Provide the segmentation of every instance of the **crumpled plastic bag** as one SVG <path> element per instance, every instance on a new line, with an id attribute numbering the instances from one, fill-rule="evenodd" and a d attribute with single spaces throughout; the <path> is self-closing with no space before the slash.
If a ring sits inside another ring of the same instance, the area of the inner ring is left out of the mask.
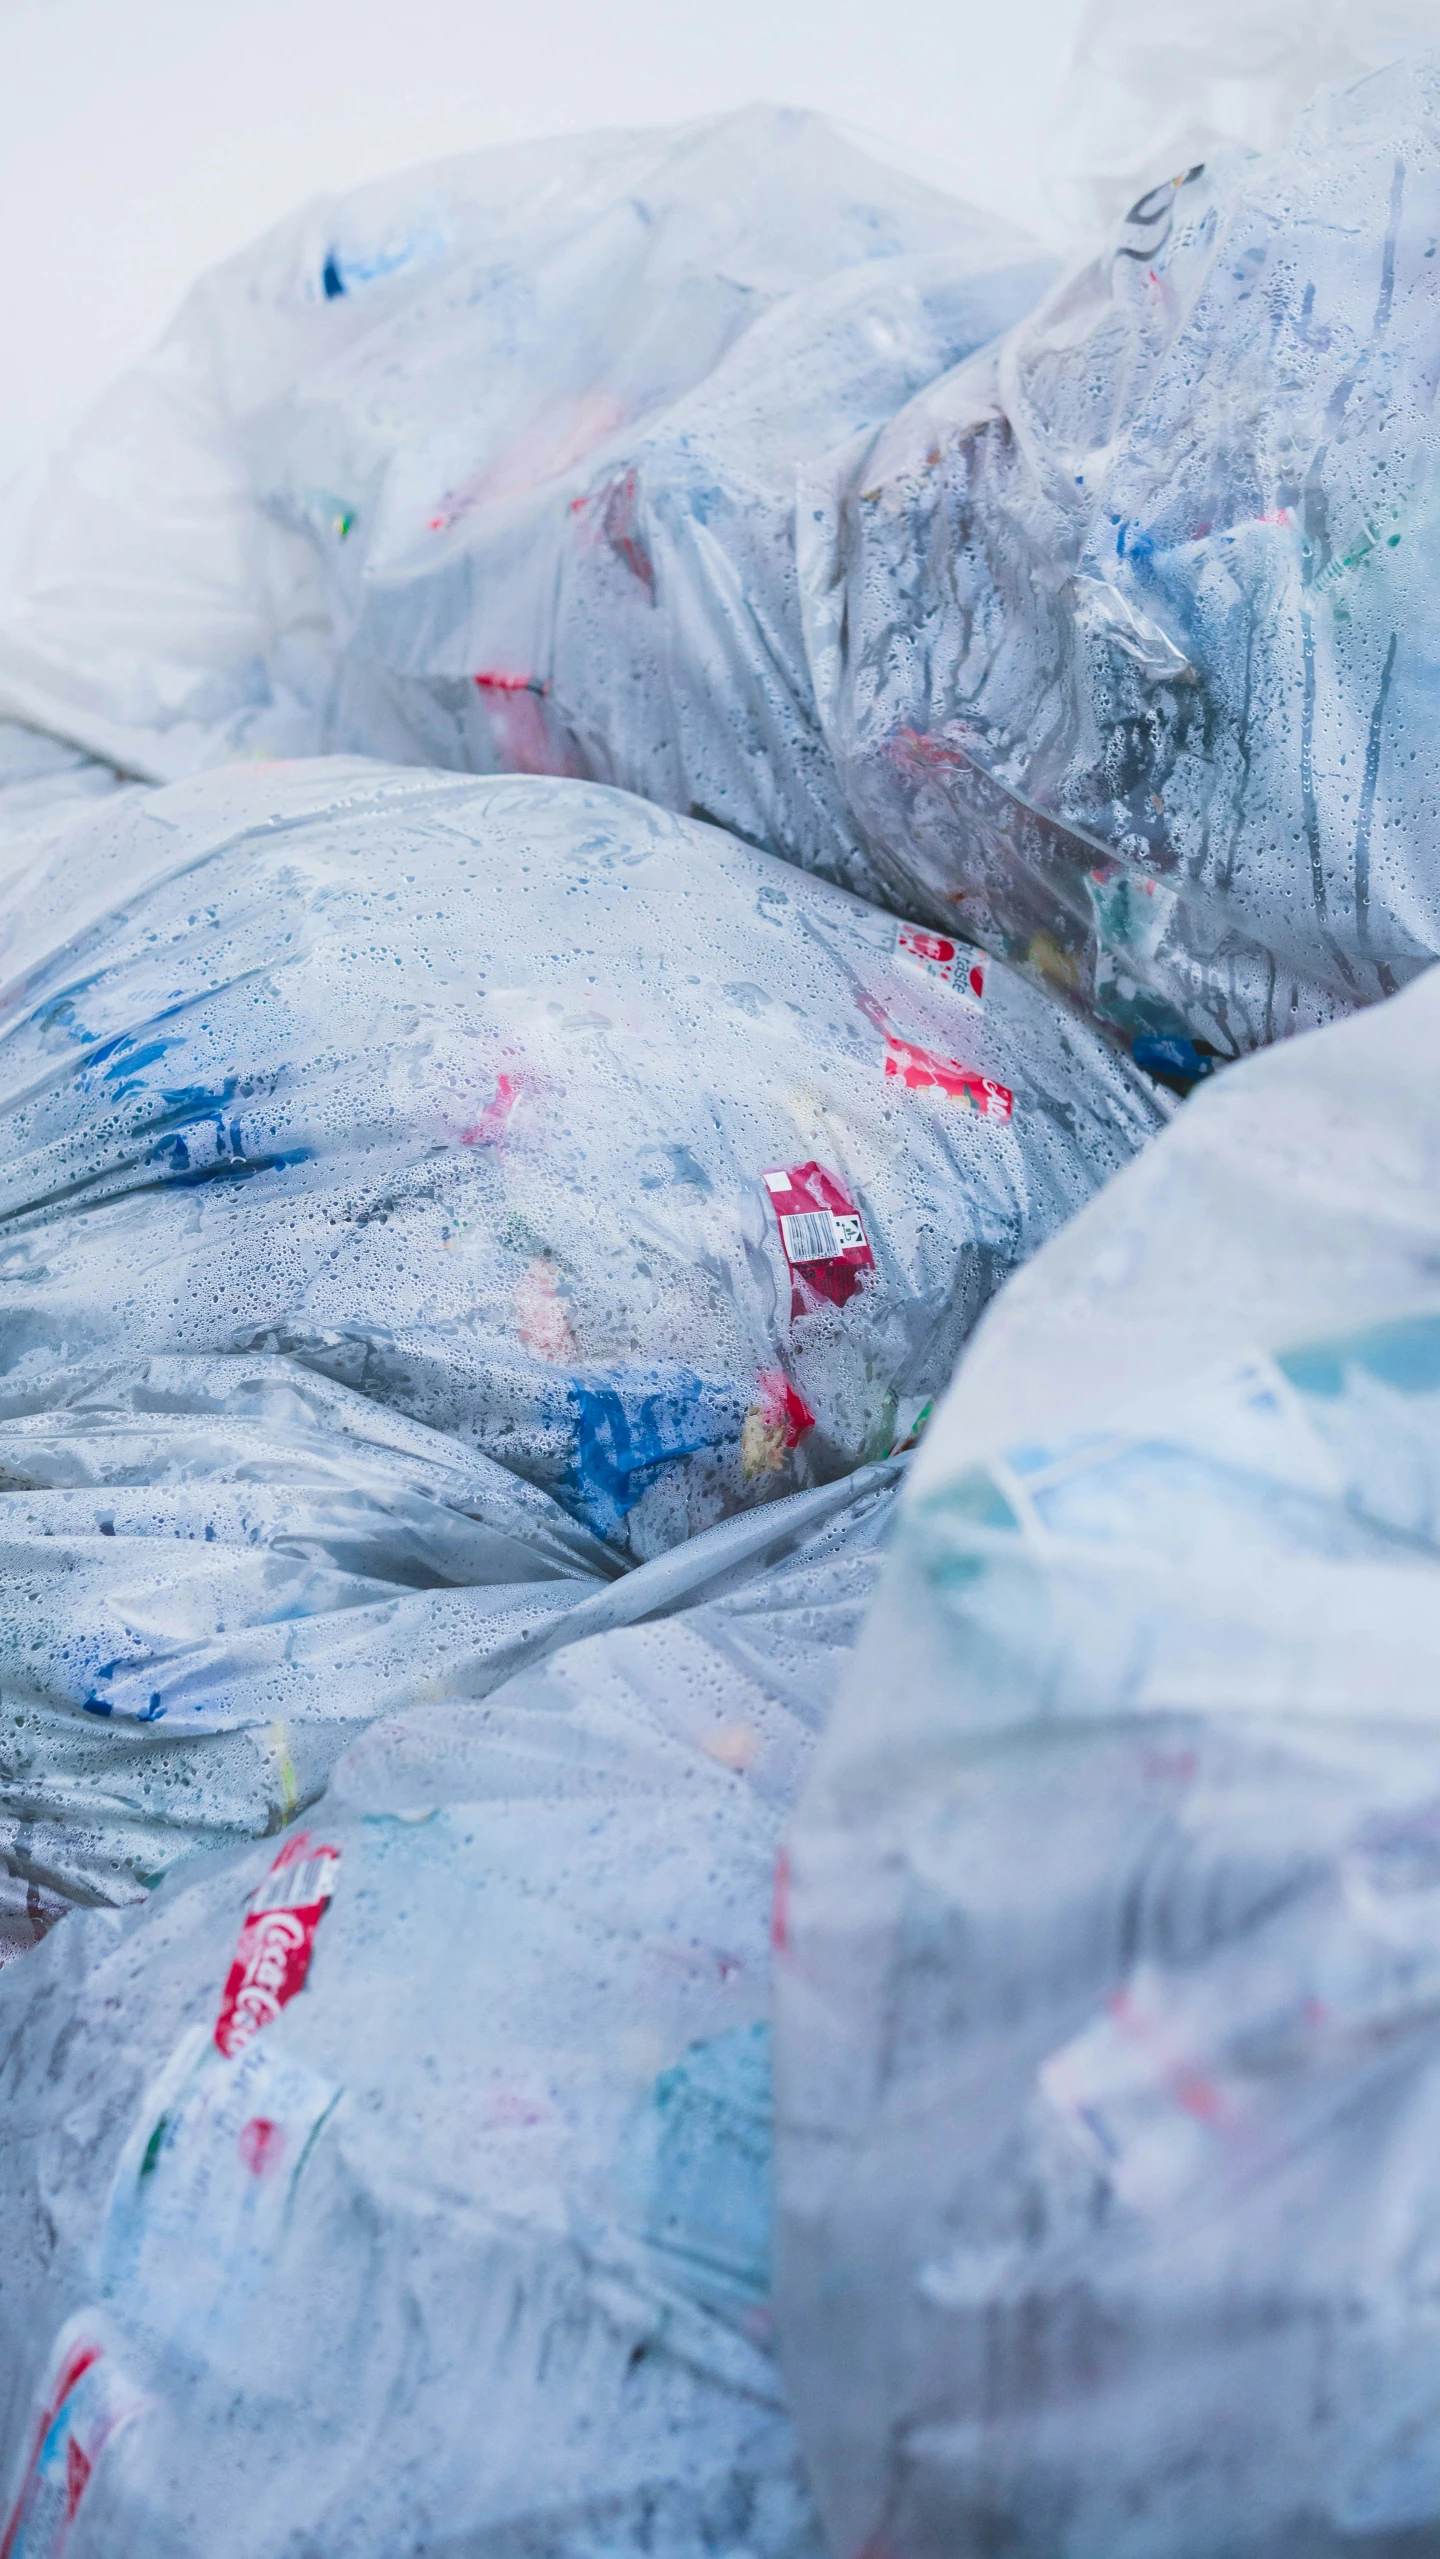
<path id="1" fill-rule="evenodd" d="M 625 1567 L 670 1555 L 667 1607 L 709 1567 L 686 1541 L 728 1516 L 742 1547 L 762 1508 L 911 1442 L 989 1292 L 1165 1120 L 1163 1097 L 1019 980 L 736 842 L 600 788 L 326 765 L 238 772 L 131 797 L 36 853 L 0 905 L 10 996 L 0 1023 L 0 1124 L 7 1175 L 0 1261 L 0 1548 L 13 1605 L 0 1628 L 0 1846 L 22 1947 L 43 1917 L 30 1892 L 123 1901 L 189 1853 L 272 1830 L 313 1800 L 356 1729 L 396 1705 L 483 1693 L 551 1639 L 652 1606 Z"/>
<path id="2" fill-rule="evenodd" d="M 76 816 L 84 814 L 96 798 L 110 798 L 132 785 L 113 767 L 56 738 L 0 716 L 0 877 Z"/>
<path id="3" fill-rule="evenodd" d="M 54 1895 L 106 1902 L 136 1899 L 182 1856 L 272 1832 L 318 1795 L 334 1760 L 374 1716 L 399 1704 L 484 1691 L 559 1614 L 607 1586 L 617 1569 L 601 1545 L 543 1493 L 480 1454 L 280 1355 L 116 1356 L 0 1384 L 0 1570 L 10 1602 L 0 1617 L 0 1869 L 10 1868 L 14 1952 L 32 1941 L 35 1919 L 63 1907 Z M 32 1888 L 53 1897 L 32 1912 Z"/>
<path id="4" fill-rule="evenodd" d="M 70 1900 L 119 1903 L 139 1898 L 186 1856 L 275 1832 L 317 1799 L 338 1756 L 381 1713 L 485 1694 L 554 1646 L 671 1611 L 776 1561 L 877 1481 L 874 1468 L 740 1515 L 628 1572 L 549 1496 L 483 1455 L 281 1355 L 96 1360 L 0 1394 L 0 1568 L 14 1603 L 0 1624 L 0 1679 L 8 1713 L 0 1746 L 0 1962 L 27 1947 Z"/>
<path id="5" fill-rule="evenodd" d="M 0 2532 L 23 2559 L 54 2550 L 57 2512 L 77 2559 L 268 2559 L 290 2543 L 322 2559 L 396 2559 L 440 2550 L 818 2559 L 821 2547 L 770 2354 L 768 1933 L 774 1845 L 868 1596 L 893 1494 L 877 1479 L 783 1563 L 658 1624 L 599 1635 L 514 1678 L 487 1702 L 384 1719 L 349 1754 L 304 1827 L 241 1854 L 202 1860 L 134 1913 L 75 1912 L 0 1980 Z"/>
<path id="6" fill-rule="evenodd" d="M 1087 0 L 1043 155 L 1048 195 L 1071 233 L 1109 229 L 1141 195 L 1183 170 L 1238 147 L 1262 153 L 1282 144 L 1294 119 L 1322 86 L 1353 81 L 1437 40 L 1435 0 L 1169 0 L 1160 14 L 1145 0 Z"/>
<path id="7" fill-rule="evenodd" d="M 995 1299 L 972 1339 L 945 1401 L 947 1445 L 981 1459 L 999 1443 L 1072 1426 L 1096 1402 L 1125 1403 L 1187 1371 L 1235 1364 L 1262 1338 L 1286 1342 L 1401 1317 L 1430 1299 L 1440 1262 L 1440 972 L 1433 969 L 1403 995 L 1317 1035 L 1278 1045 L 1198 1088 L 1157 1145 L 1117 1176 Z"/>
<path id="8" fill-rule="evenodd" d="M 1028 321 L 810 477 L 797 514 L 818 696 L 840 767 L 893 904 L 964 928 L 1192 1079 L 1210 1064 L 1395 991 L 1440 951 L 1426 736 L 1440 639 L 1433 562 L 1434 241 L 1440 220 L 1440 61 L 1429 55 L 1319 99 L 1273 158 L 1187 172 L 1139 201 L 1105 257 L 1055 290 Z"/>
<path id="9" fill-rule="evenodd" d="M 0 908 L 9 996 L 0 1020 L 0 1377 L 22 1395 L 55 1371 L 114 1357 L 279 1353 L 459 1442 L 555 1497 L 620 1562 L 652 1555 L 722 1516 L 886 1455 L 911 1437 L 997 1283 L 1164 1122 L 1147 1080 L 1012 976 L 728 838 L 595 786 L 452 777 L 325 762 L 307 768 L 241 769 L 135 797 L 65 839 Z"/>
<path id="10" fill-rule="evenodd" d="M 570 137 L 428 167 L 306 208 L 198 284 L 156 354 L 107 395 L 11 536 L 18 562 L 0 611 L 0 700 L 159 780 L 240 754 L 356 751 L 465 769 L 584 775 L 628 787 L 865 887 L 864 854 L 818 727 L 795 580 L 795 465 L 885 415 L 1031 304 L 1053 270 L 1026 235 L 885 163 L 818 116 L 758 107 L 677 130 Z"/>
<path id="11" fill-rule="evenodd" d="M 1236 1068 L 1189 1105 L 1172 1132 L 1034 1265 L 972 1393 L 963 1367 L 907 1487 L 884 1580 L 792 1832 L 776 1981 L 779 2300 L 791 2398 L 837 2559 L 880 2546 L 906 2559 L 987 2543 L 1026 2559 L 1259 2559 L 1262 2552 L 1426 2547 L 1440 2527 L 1429 2265 L 1436 2219 L 1440 1879 L 1434 1662 L 1440 1637 L 1440 1309 L 1434 1274 L 1440 972 L 1388 1007 Z M 1025 1356 L 1050 1323 L 1056 1334 L 1038 1377 Z"/>

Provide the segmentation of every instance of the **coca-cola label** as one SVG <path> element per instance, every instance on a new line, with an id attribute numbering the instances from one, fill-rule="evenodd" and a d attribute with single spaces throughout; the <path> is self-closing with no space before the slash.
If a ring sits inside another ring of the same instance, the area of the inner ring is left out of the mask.
<path id="1" fill-rule="evenodd" d="M 287 1842 L 250 1898 L 214 2028 L 214 2042 L 222 2054 L 232 2058 L 303 1989 L 308 1975 L 316 1932 L 333 1890 L 340 1852 L 336 1846 L 315 1843 L 307 1832 Z"/>
<path id="2" fill-rule="evenodd" d="M 895 954 L 902 965 L 925 976 L 938 979 L 976 1006 L 983 1000 L 985 983 L 985 954 L 969 944 L 917 925 L 903 923 L 896 925 Z"/>
<path id="3" fill-rule="evenodd" d="M 862 1273 L 876 1267 L 861 1213 L 838 1179 L 815 1161 L 796 1166 L 765 1172 L 762 1176 L 776 1217 L 781 1243 L 792 1278 L 792 1311 L 801 1312 L 805 1304 L 804 1289 L 842 1306 L 861 1286 Z"/>

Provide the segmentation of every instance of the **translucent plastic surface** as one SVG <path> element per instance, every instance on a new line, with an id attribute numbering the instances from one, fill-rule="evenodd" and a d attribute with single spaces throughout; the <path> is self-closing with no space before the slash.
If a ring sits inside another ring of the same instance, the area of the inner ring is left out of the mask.
<path id="1" fill-rule="evenodd" d="M 1170 0 L 1158 14 L 1149 0 L 1087 0 L 1046 152 L 1050 191 L 1061 217 L 1081 231 L 1107 226 L 1155 184 L 1234 146 L 1265 152 L 1282 143 L 1292 120 L 1322 85 L 1352 80 L 1436 41 L 1440 23 L 1434 0 Z"/>
<path id="2" fill-rule="evenodd" d="M 1102 259 L 1050 295 L 1033 317 L 812 476 L 797 514 L 818 694 L 838 761 L 893 901 L 965 929 L 1137 1041 L 1170 1043 L 1191 1071 L 1396 991 L 1440 950 L 1433 772 L 1425 750 L 1437 654 L 1434 248 L 1440 217 L 1440 69 L 1431 55 L 1320 99 L 1275 157 L 1191 171 L 1142 198 Z"/>
<path id="3" fill-rule="evenodd" d="M 782 1565 L 663 1623 L 598 1636 L 513 1679 L 487 1702 L 382 1720 L 349 1755 L 300 1833 L 191 1868 L 136 1914 L 74 1913 L 0 1979 L 0 2478 L 23 2559 L 65 2547 L 69 2559 L 269 2559 L 288 2546 L 345 2559 L 456 2551 L 797 2559 L 821 2548 L 769 2352 L 768 1936 L 774 1844 L 869 1594 L 891 1494 L 874 1484 Z"/>
<path id="4" fill-rule="evenodd" d="M 1030 306 L 1052 271 L 1024 235 L 893 168 L 814 115 L 756 108 L 675 131 L 571 137 L 426 168 L 308 208 L 197 285 L 160 349 L 101 404 L 10 536 L 18 564 L 0 604 L 0 702 L 161 779 L 237 754 L 354 750 L 467 769 L 583 775 L 627 786 L 864 887 L 864 853 L 819 733 L 794 574 L 796 464 L 879 419 Z"/>
<path id="5" fill-rule="evenodd" d="M 597 788 L 539 781 L 471 781 L 328 765 L 232 773 L 112 804 L 31 857 L 1 910 L 11 991 L 0 1040 L 0 1152 L 6 1171 L 0 1277 L 0 1538 L 13 1605 L 0 1622 L 0 1854 L 20 1886 L 124 1900 L 193 1849 L 265 1832 L 313 1800 L 346 1739 L 387 1706 L 484 1691 L 569 1610 L 638 1561 L 911 1441 L 989 1292 L 1164 1119 L 1143 1081 L 1018 980 L 726 838 Z"/>
<path id="6" fill-rule="evenodd" d="M 0 1300 L 12 1384 L 103 1354 L 278 1351 L 460 1440 L 553 1494 L 619 1558 L 653 1553 L 719 1516 L 891 1450 L 947 1376 L 960 1340 L 996 1284 L 1163 1121 L 1147 1083 L 1018 981 L 729 839 L 598 788 L 538 781 L 456 779 L 326 764 L 229 773 L 125 802 L 119 821 L 92 821 L 1 915 L 12 987 L 0 1057 L 6 1246 Z"/>
<path id="7" fill-rule="evenodd" d="M 112 767 L 55 738 L 11 720 L 0 718 L 0 878 L 97 798 L 108 798 L 126 787 L 125 778 Z"/>
<path id="8" fill-rule="evenodd" d="M 1440 1638 L 1440 1307 L 1434 1294 L 1433 1048 L 1440 976 L 1389 1008 L 1232 1070 L 1156 1148 L 1148 1186 L 1128 1176 L 1035 1265 L 1016 1330 L 999 1308 L 988 1383 L 946 1399 L 905 1499 L 889 1566 L 791 1837 L 777 1980 L 780 2297 L 787 2380 L 836 2553 L 884 2548 L 903 2559 L 995 2546 L 1024 2559 L 1285 2559 L 1428 2549 L 1440 2528 L 1430 2270 L 1437 2217 L 1440 1935 L 1434 1659 Z M 1050 1315 L 1056 1332 L 1037 1376 L 1025 1356 Z"/>

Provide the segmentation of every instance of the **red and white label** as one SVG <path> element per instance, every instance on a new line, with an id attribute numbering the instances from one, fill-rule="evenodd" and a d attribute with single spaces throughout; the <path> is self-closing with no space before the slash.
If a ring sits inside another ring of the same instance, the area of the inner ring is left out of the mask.
<path id="1" fill-rule="evenodd" d="M 876 1266 L 864 1225 L 856 1205 L 834 1175 L 815 1161 L 762 1174 L 774 1210 L 789 1271 L 819 1296 L 843 1306 L 861 1285 L 861 1273 Z"/>
<path id="2" fill-rule="evenodd" d="M 902 923 L 896 927 L 895 952 L 899 962 L 924 975 L 937 978 L 977 1005 L 983 1000 L 985 980 L 985 955 L 973 946 L 919 926 Z"/>
<path id="3" fill-rule="evenodd" d="M 117 2364 L 98 2314 L 85 2312 L 69 2321 L 58 2336 L 41 2389 L 28 2456 L 0 2542 L 0 2559 L 62 2559 L 92 2474 L 107 2445 L 147 2404 Z"/>
<path id="4" fill-rule="evenodd" d="M 288 1842 L 250 1898 L 214 2030 L 214 2042 L 222 2054 L 232 2058 L 303 1989 L 308 1975 L 316 1932 L 333 1890 L 340 1853 L 338 1847 L 315 1844 L 307 1831 Z"/>
<path id="5" fill-rule="evenodd" d="M 899 1078 L 910 1091 L 937 1090 L 988 1117 L 1007 1121 L 1013 1116 L 1013 1095 L 1008 1088 L 957 1061 L 886 1033 L 885 1074 Z"/>

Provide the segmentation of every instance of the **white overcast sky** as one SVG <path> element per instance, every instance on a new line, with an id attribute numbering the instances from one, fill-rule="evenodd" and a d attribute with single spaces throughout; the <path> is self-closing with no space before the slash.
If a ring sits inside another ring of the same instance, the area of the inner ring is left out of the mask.
<path id="1" fill-rule="evenodd" d="M 109 377 L 156 336 L 193 275 L 309 195 L 463 148 L 598 125 L 679 120 L 759 98 L 817 107 L 921 153 L 956 190 L 1039 227 L 1038 143 L 1079 22 L 1081 0 L 624 0 L 202 0 L 0 0 L 0 481 L 64 432 Z"/>

